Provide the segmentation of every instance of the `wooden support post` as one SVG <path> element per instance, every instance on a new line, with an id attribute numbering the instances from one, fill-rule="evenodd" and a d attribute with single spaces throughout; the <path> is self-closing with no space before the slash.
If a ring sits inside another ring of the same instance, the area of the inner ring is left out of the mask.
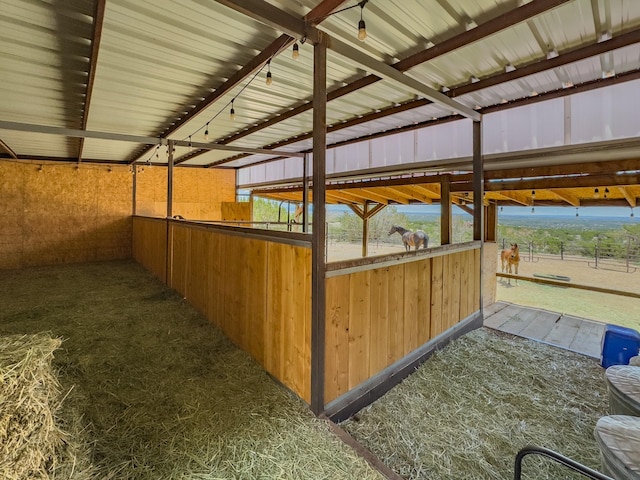
<path id="1" fill-rule="evenodd" d="M 363 209 L 363 216 L 362 220 L 363 224 L 362 252 L 362 257 L 366 257 L 368 254 L 368 246 L 369 224 L 369 205 L 365 202 Z"/>
<path id="2" fill-rule="evenodd" d="M 441 197 L 440 201 L 441 209 L 441 245 L 446 245 L 451 243 L 452 233 L 452 223 L 451 214 L 452 216 L 451 200 L 450 179 L 449 175 L 443 175 L 441 182 Z"/>
<path id="3" fill-rule="evenodd" d="M 326 80 L 327 70 L 327 39 L 323 33 L 319 32 L 318 42 L 314 46 L 313 101 L 313 216 L 312 231 L 312 307 L 311 330 L 311 410 L 317 415 L 321 414 L 324 410 L 325 354 L 325 282 L 326 260 L 325 256 L 326 238 L 326 214 L 325 207 L 326 185 L 326 146 L 327 126 L 326 122 L 327 94 Z"/>
<path id="4" fill-rule="evenodd" d="M 489 203 L 485 208 L 485 233 L 484 231 L 485 238 L 484 240 L 488 242 L 495 242 L 497 238 L 497 205 L 494 203 Z"/>
<path id="5" fill-rule="evenodd" d="M 305 154 L 303 158 L 303 206 L 302 221 L 303 225 L 302 232 L 307 234 L 308 230 L 308 196 L 309 192 L 308 171 L 309 155 Z"/>
<path id="6" fill-rule="evenodd" d="M 173 170 L 174 164 L 173 145 L 173 141 L 170 140 L 168 143 L 168 164 L 167 187 L 167 217 L 170 218 L 173 216 L 172 210 L 173 190 Z"/>

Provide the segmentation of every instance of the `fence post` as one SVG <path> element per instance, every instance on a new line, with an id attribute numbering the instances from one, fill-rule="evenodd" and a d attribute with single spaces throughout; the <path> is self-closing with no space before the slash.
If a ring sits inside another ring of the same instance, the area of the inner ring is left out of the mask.
<path id="1" fill-rule="evenodd" d="M 627 244 L 626 261 L 626 265 L 627 273 L 629 273 L 630 269 L 630 258 L 631 246 L 631 242 L 632 240 L 630 235 L 627 239 Z"/>
<path id="2" fill-rule="evenodd" d="M 529 262 L 531 262 L 532 264 L 533 258 L 533 250 L 534 246 L 533 245 L 533 241 L 529 243 Z"/>
<path id="3" fill-rule="evenodd" d="M 502 248 L 504 251 L 505 247 L 505 238 L 503 238 L 502 241 Z"/>
<path id="4" fill-rule="evenodd" d="M 560 247 L 560 252 L 561 260 L 564 260 L 564 242 L 561 242 Z"/>
<path id="5" fill-rule="evenodd" d="M 595 266 L 596 270 L 598 268 L 599 250 L 600 242 L 600 238 L 598 237 L 596 237 L 595 256 Z"/>

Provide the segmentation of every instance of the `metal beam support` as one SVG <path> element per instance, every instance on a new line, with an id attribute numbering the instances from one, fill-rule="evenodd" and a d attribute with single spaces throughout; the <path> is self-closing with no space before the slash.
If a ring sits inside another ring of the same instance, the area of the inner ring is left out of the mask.
<path id="1" fill-rule="evenodd" d="M 368 254 L 368 246 L 369 224 L 369 204 L 365 203 L 363 207 L 363 216 L 362 220 L 363 224 L 362 252 L 362 257 L 366 257 Z"/>
<path id="2" fill-rule="evenodd" d="M 170 140 L 168 146 L 168 159 L 167 182 L 167 217 L 170 218 L 173 216 L 173 174 L 174 162 L 173 141 Z"/>
<path id="3" fill-rule="evenodd" d="M 452 213 L 451 202 L 450 179 L 449 175 L 444 175 L 441 179 L 440 199 L 441 217 L 441 245 L 451 244 L 452 226 L 451 217 Z"/>
<path id="4" fill-rule="evenodd" d="M 482 151 L 482 122 L 473 122 L 473 191 L 474 209 L 473 240 L 484 240 L 483 232 L 484 226 L 484 219 L 483 221 L 484 211 L 483 201 L 484 195 L 484 180 L 483 182 L 484 169 Z"/>
<path id="5" fill-rule="evenodd" d="M 18 159 L 18 156 L 14 150 L 5 142 L 1 139 L 0 140 L 0 148 L 4 149 L 12 158 L 17 159 Z"/>
<path id="6" fill-rule="evenodd" d="M 313 216 L 312 239 L 312 308 L 311 331 L 311 409 L 317 416 L 324 411 L 325 351 L 325 282 L 326 260 L 325 256 L 326 238 L 326 218 L 325 203 L 326 185 L 326 110 L 327 44 L 324 35 L 320 33 L 319 42 L 314 45 L 313 108 Z"/>
<path id="7" fill-rule="evenodd" d="M 309 191 L 308 170 L 309 156 L 305 155 L 303 158 L 303 212 L 302 216 L 303 226 L 302 230 L 304 234 L 308 232 L 308 201 Z"/>
<path id="8" fill-rule="evenodd" d="M 329 48 L 336 53 L 347 58 L 364 67 L 367 71 L 380 77 L 391 81 L 449 109 L 475 121 L 480 120 L 480 114 L 472 109 L 414 79 L 404 74 L 390 65 L 380 61 L 349 45 L 335 38 L 327 37 Z M 263 1 L 257 0 L 217 0 L 218 2 L 274 28 L 295 37 L 305 37 L 316 44 L 321 32 L 316 28 L 306 24 L 303 20 L 295 17 Z"/>
<path id="9" fill-rule="evenodd" d="M 87 128 L 89 113 L 94 85 L 99 51 L 103 26 L 106 0 L 97 0 L 96 2 L 93 23 L 92 45 L 91 56 L 89 62 L 89 68 L 87 84 L 85 96 L 85 101 L 81 129 L 84 130 Z M 84 138 L 81 137 L 79 145 L 78 162 L 82 161 L 84 145 Z"/>
<path id="10" fill-rule="evenodd" d="M 160 138 L 105 132 L 100 132 L 41 125 L 29 124 L 0 120 L 0 129 L 67 136 L 67 137 L 86 138 L 94 138 L 107 140 L 138 143 L 152 145 L 166 145 L 169 140 Z M 276 155 L 281 155 L 287 157 L 296 157 L 300 158 L 304 157 L 305 153 L 297 152 L 288 152 L 257 148 L 247 148 L 209 143 L 191 142 L 192 147 L 208 150 L 220 150 L 236 152 Z M 178 141 L 172 140 L 174 145 L 188 147 L 191 143 L 187 141 Z"/>

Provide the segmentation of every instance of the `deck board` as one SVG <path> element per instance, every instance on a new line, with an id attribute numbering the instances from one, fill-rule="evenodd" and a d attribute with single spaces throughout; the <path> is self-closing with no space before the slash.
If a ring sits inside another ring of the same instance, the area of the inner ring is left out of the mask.
<path id="1" fill-rule="evenodd" d="M 582 354 L 594 358 L 600 358 L 602 336 L 605 329 L 605 324 L 583 318 L 501 302 L 496 302 L 485 309 L 485 315 L 484 326 L 537 341 Z"/>

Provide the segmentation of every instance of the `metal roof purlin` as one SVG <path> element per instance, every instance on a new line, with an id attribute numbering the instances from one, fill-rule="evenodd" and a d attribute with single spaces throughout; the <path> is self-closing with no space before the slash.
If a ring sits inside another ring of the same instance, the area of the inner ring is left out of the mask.
<path id="1" fill-rule="evenodd" d="M 85 98 L 85 102 L 82 117 L 81 129 L 86 131 L 95 78 L 96 70 L 104 19 L 106 0 L 97 0 L 96 2 L 93 23 L 92 45 L 91 56 L 89 60 L 89 67 Z M 78 162 L 82 161 L 84 146 L 84 137 L 80 138 L 78 153 Z"/>
<path id="2" fill-rule="evenodd" d="M 292 44 L 295 40 L 290 36 L 283 34 L 275 40 L 267 47 L 254 57 L 238 71 L 233 74 L 230 78 L 217 88 L 195 107 L 173 125 L 160 134 L 163 137 L 167 137 L 191 120 L 198 114 L 215 103 L 218 99 L 241 83 L 246 78 L 262 67 L 263 64 L 277 53 Z M 133 163 L 136 159 L 145 156 L 151 149 L 146 149 L 139 153 L 135 152 L 129 157 L 129 162 Z"/>
<path id="3" fill-rule="evenodd" d="M 280 52 L 292 45 L 296 40 L 292 37 L 286 34 L 282 34 L 268 46 L 246 64 L 219 87 L 202 101 L 191 111 L 186 116 L 160 134 L 165 137 L 176 131 L 201 112 L 212 105 L 224 94 L 236 86 L 246 78 L 252 74 L 266 62 Z M 347 0 L 323 0 L 304 17 L 304 20 L 317 24 L 332 11 Z M 194 157 L 203 152 L 194 151 L 193 154 L 184 157 L 176 161 L 176 165 L 182 163 Z M 131 162 L 140 157 L 144 156 L 151 151 L 147 148 L 138 155 L 134 154 L 129 158 Z M 225 144 L 230 142 L 219 142 L 218 143 Z"/>
<path id="4" fill-rule="evenodd" d="M 324 34 L 328 39 L 328 48 L 341 55 L 361 65 L 370 72 L 399 84 L 439 104 L 443 105 L 460 114 L 475 121 L 479 121 L 482 117 L 478 112 L 462 104 L 406 75 L 389 65 L 374 58 L 343 42 Z M 319 36 L 319 31 L 314 27 L 306 25 L 304 21 L 296 18 L 264 2 L 256 0 L 217 0 L 218 2 L 261 22 L 274 27 L 295 37 L 305 37 L 316 44 Z"/>
<path id="5" fill-rule="evenodd" d="M 18 159 L 18 156 L 14 150 L 5 142 L 0 138 L 0 148 L 4 149 L 12 158 L 17 159 Z"/>
<path id="6" fill-rule="evenodd" d="M 404 59 L 391 66 L 403 72 L 418 65 L 451 52 L 467 44 L 481 39 L 479 35 L 489 36 L 527 20 L 556 7 L 568 0 L 539 0 L 539 1 L 526 4 L 496 18 L 486 22 L 473 29 L 447 39 L 430 48 L 423 50 Z M 229 143 L 268 127 L 311 109 L 311 104 L 309 103 L 284 112 L 280 115 L 248 129 L 237 133 L 219 143 Z M 364 77 L 329 92 L 327 101 L 334 100 L 360 89 L 378 82 L 382 79 L 375 75 L 368 75 Z"/>
<path id="7" fill-rule="evenodd" d="M 84 138 L 92 138 L 117 141 L 138 143 L 152 145 L 167 145 L 169 140 L 162 138 L 141 136 L 115 133 L 105 132 L 99 132 L 42 125 L 28 124 L 16 122 L 4 121 L 0 120 L 0 129 L 67 136 L 67 137 Z M 245 148 L 237 146 L 221 145 L 213 143 L 198 143 L 192 142 L 191 145 L 201 149 L 216 150 L 261 154 L 280 155 L 287 157 L 304 157 L 305 153 L 289 152 L 257 148 Z M 188 147 L 191 142 L 185 141 L 173 141 L 174 145 Z"/>

